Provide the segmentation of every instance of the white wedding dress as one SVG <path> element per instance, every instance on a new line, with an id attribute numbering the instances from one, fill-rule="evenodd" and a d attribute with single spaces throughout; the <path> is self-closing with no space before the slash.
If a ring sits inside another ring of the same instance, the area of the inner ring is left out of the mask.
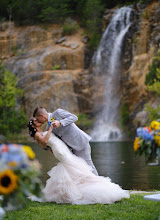
<path id="1" fill-rule="evenodd" d="M 130 196 L 128 191 L 121 189 L 119 185 L 111 182 L 110 178 L 106 177 L 98 176 L 94 175 L 91 171 L 91 169 L 83 159 L 74 155 L 69 149 L 63 141 L 58 138 L 52 133 L 47 144 L 52 150 L 55 157 L 60 161 L 57 166 L 53 167 L 48 173 L 50 177 L 47 181 L 46 185 L 43 191 L 45 199 L 45 202 L 68 203 L 73 204 L 96 204 L 94 203 L 111 204 L 115 202 L 115 201 L 119 201 L 123 198 L 129 198 Z M 44 135 L 47 133 L 45 132 L 42 134 Z"/>

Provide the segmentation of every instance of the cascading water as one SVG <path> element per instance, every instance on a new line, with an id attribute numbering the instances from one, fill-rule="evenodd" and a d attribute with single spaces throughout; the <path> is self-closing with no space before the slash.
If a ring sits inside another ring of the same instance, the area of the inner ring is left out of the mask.
<path id="1" fill-rule="evenodd" d="M 95 66 L 95 75 L 103 75 L 104 83 L 105 84 L 103 102 L 103 108 L 101 112 L 97 115 L 95 124 L 93 129 L 91 133 L 92 139 L 94 141 L 111 141 L 120 140 L 122 137 L 122 133 L 119 126 L 119 121 L 120 93 L 120 86 L 121 64 L 121 55 L 123 44 L 123 40 L 129 28 L 132 23 L 131 20 L 133 13 L 133 9 L 129 7 L 123 7 L 116 10 L 110 22 L 103 35 L 98 49 L 93 59 L 93 66 Z"/>

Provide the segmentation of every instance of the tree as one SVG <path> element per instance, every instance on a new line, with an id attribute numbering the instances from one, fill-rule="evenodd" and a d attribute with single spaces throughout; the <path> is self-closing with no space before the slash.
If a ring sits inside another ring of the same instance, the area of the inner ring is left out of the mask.
<path id="1" fill-rule="evenodd" d="M 73 11 L 70 7 L 69 2 L 66 0 L 55 0 L 45 1 L 46 0 L 42 1 L 40 5 L 41 9 L 41 13 L 38 16 L 39 19 L 43 22 L 55 23 L 59 23 L 65 20 L 68 16 L 72 15 Z"/>
<path id="2" fill-rule="evenodd" d="M 17 87 L 16 88 L 17 80 L 16 76 L 11 73 L 0 64 L 0 117 L 0 133 L 4 135 L 6 135 L 10 133 L 18 133 L 25 125 L 26 127 L 26 117 L 22 109 L 17 110 L 16 107 L 16 98 L 23 95 L 23 91 Z"/>
<path id="3" fill-rule="evenodd" d="M 104 8 L 103 7 L 101 4 L 100 0 L 87 0 L 86 3 L 84 11 L 84 21 L 86 28 L 88 36 L 89 34 L 90 40 L 90 46 L 94 49 L 96 49 L 96 47 L 99 42 L 101 36 L 102 26 L 102 16 Z"/>

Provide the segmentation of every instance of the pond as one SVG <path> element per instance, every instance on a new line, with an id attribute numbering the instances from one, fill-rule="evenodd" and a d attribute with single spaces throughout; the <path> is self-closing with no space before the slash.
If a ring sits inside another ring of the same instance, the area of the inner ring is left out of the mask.
<path id="1" fill-rule="evenodd" d="M 150 166 L 146 165 L 144 157 L 135 157 L 133 149 L 133 142 L 91 142 L 92 154 L 92 159 L 98 171 L 99 175 L 106 176 L 110 177 L 114 183 L 117 183 L 125 189 L 144 190 L 154 190 L 152 189 L 160 190 L 160 166 Z M 32 148 L 36 154 L 37 159 L 39 160 L 42 165 L 42 172 L 41 179 L 44 184 L 49 177 L 47 173 L 50 169 L 58 163 L 54 156 L 48 151 L 43 150 L 38 144 L 34 143 L 28 143 Z"/>

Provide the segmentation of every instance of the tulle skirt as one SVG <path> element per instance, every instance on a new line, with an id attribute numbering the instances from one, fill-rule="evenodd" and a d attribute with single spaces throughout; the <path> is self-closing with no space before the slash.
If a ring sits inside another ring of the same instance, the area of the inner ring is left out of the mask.
<path id="1" fill-rule="evenodd" d="M 112 183 L 110 178 L 107 177 L 97 176 L 92 173 L 88 165 L 81 160 L 74 160 L 69 163 L 65 163 L 59 162 L 57 166 L 52 168 L 47 174 L 51 177 L 47 181 L 45 188 L 43 190 L 45 200 L 44 202 L 68 203 L 71 204 L 93 204 L 97 203 L 106 204 L 111 204 L 115 202 L 115 201 L 119 201 L 123 198 L 129 198 L 130 196 L 128 191 L 121 188 L 118 184 Z"/>

